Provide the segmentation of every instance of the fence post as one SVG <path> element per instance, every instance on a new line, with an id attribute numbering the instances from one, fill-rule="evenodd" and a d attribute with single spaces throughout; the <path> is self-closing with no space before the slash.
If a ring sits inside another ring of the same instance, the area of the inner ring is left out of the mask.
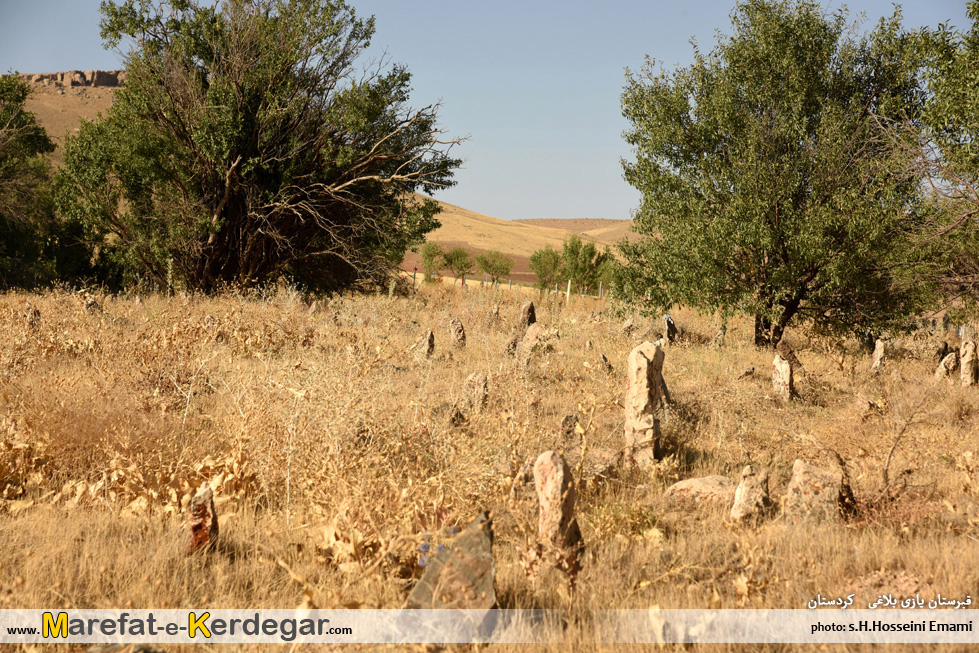
<path id="1" fill-rule="evenodd" d="M 572 283 L 570 279 L 569 278 L 568 282 L 566 294 L 566 302 L 567 304 L 570 300 L 571 285 Z"/>

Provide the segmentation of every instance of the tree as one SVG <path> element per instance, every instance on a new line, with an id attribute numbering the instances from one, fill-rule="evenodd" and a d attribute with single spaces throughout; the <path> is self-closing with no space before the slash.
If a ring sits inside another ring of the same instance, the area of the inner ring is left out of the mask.
<path id="1" fill-rule="evenodd" d="M 551 287 L 558 282 L 562 275 L 562 259 L 561 254 L 554 249 L 551 245 L 547 245 L 544 249 L 537 250 L 530 256 L 530 267 L 537 278 L 537 287 L 542 290 Z"/>
<path id="2" fill-rule="evenodd" d="M 445 266 L 445 262 L 444 253 L 442 247 L 436 242 L 429 241 L 424 244 L 421 249 L 420 256 L 424 272 L 425 281 L 432 282 L 437 272 Z"/>
<path id="3" fill-rule="evenodd" d="M 59 181 L 60 210 L 85 225 L 90 238 L 132 275 L 145 274 L 163 284 L 170 269 L 189 287 L 207 291 L 228 283 L 247 287 L 281 274 L 323 289 L 342 287 L 364 278 L 379 281 L 393 273 L 405 252 L 438 225 L 436 203 L 412 193 L 448 187 L 459 161 L 448 155 L 455 140 L 445 140 L 436 125 L 437 105 L 409 108 L 410 74 L 403 66 L 363 65 L 359 60 L 374 31 L 374 19 L 361 19 L 341 0 L 227 0 L 215 6 L 193 0 L 102 2 L 102 35 L 109 47 L 128 39 L 134 45 L 126 60 L 128 79 L 105 118 L 83 126 L 65 145 L 65 169 Z"/>
<path id="4" fill-rule="evenodd" d="M 935 281 L 944 291 L 948 302 L 963 297 L 979 302 L 979 148 L 979 87 L 974 79 L 979 68 L 979 1 L 967 3 L 967 14 L 973 23 L 968 31 L 953 31 L 943 24 L 935 30 L 922 30 L 920 37 L 926 57 L 924 75 L 929 93 L 923 112 L 919 140 L 907 149 L 910 166 L 928 182 L 929 194 L 934 203 L 928 228 L 922 231 L 916 252 L 925 248 L 933 253 L 921 263 L 924 270 L 921 276 Z M 937 243 L 943 255 L 933 255 Z"/>
<path id="5" fill-rule="evenodd" d="M 563 273 L 571 281 L 574 288 L 579 292 L 584 292 L 591 287 L 597 287 L 601 269 L 612 256 L 607 247 L 604 252 L 599 252 L 594 242 L 583 242 L 578 234 L 571 234 L 564 242 L 561 256 Z"/>
<path id="6" fill-rule="evenodd" d="M 657 74 L 650 59 L 640 75 L 629 72 L 622 99 L 623 113 L 632 125 L 625 135 L 637 159 L 623 163 L 627 180 L 643 194 L 633 228 L 646 238 L 622 247 L 630 272 L 661 309 L 679 302 L 707 312 L 754 314 L 758 345 L 776 344 L 786 327 L 796 318 L 834 329 L 887 325 L 916 310 L 924 289 L 898 283 L 912 268 L 899 266 L 908 235 L 920 227 L 918 180 L 893 145 L 893 138 L 908 138 L 919 115 L 924 97 L 918 82 L 914 40 L 901 30 L 899 11 L 862 38 L 855 37 L 844 10 L 827 17 L 812 1 L 746 0 L 732 12 L 733 36 L 720 38 L 708 56 L 696 51 L 693 65 Z M 878 125 L 890 119 L 895 127 L 886 137 Z"/>
<path id="7" fill-rule="evenodd" d="M 446 267 L 452 271 L 457 278 L 462 278 L 471 273 L 474 268 L 474 263 L 468 252 L 461 245 L 444 253 L 444 263 Z"/>
<path id="8" fill-rule="evenodd" d="M 53 227 L 50 217 L 50 165 L 42 155 L 54 151 L 54 146 L 31 112 L 25 111 L 25 104 L 31 87 L 18 79 L 16 75 L 0 76 L 0 282 L 4 285 L 29 285 L 50 280 L 55 276 L 54 261 L 47 255 L 45 246 Z"/>
<path id="9" fill-rule="evenodd" d="M 491 250 L 485 253 L 482 253 L 476 256 L 476 263 L 477 269 L 490 277 L 491 281 L 495 284 L 502 278 L 510 274 L 514 264 L 513 260 L 497 250 Z"/>

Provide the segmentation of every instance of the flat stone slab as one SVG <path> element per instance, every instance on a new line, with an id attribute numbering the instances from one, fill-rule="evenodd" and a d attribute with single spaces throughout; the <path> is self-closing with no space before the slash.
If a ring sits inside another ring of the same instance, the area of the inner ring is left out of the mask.
<path id="1" fill-rule="evenodd" d="M 709 476 L 682 480 L 667 488 L 664 494 L 664 499 L 669 502 L 677 503 L 720 504 L 728 506 L 733 503 L 737 486 L 733 480 L 724 476 Z"/>

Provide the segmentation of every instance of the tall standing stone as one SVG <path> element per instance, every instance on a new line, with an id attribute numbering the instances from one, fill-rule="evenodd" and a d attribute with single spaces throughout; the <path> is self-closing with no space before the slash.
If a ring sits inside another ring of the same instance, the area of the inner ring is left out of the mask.
<path id="1" fill-rule="evenodd" d="M 414 353 L 416 360 L 423 362 L 428 360 L 434 352 L 435 342 L 433 331 L 429 330 L 414 346 Z"/>
<path id="2" fill-rule="evenodd" d="M 776 396 L 783 401 L 789 401 L 795 394 L 793 371 L 790 363 L 781 356 L 782 355 L 777 353 L 773 361 L 772 376 L 773 388 Z"/>
<path id="3" fill-rule="evenodd" d="M 219 531 L 218 520 L 213 499 L 213 492 L 209 483 L 204 482 L 192 499 L 190 505 L 190 538 L 189 549 L 190 553 L 211 548 L 216 544 Z"/>
<path id="4" fill-rule="evenodd" d="M 576 494 L 572 472 L 564 458 L 557 451 L 547 451 L 538 456 L 533 469 L 535 485 L 539 502 L 539 517 L 538 528 L 539 544 L 556 558 L 559 566 L 573 577 L 581 567 L 578 558 L 583 548 L 583 542 L 578 524 L 574 515 Z"/>
<path id="5" fill-rule="evenodd" d="M 768 483 L 768 470 L 759 470 L 749 464 L 743 468 L 739 485 L 735 491 L 734 500 L 730 516 L 733 521 L 738 522 L 761 516 L 768 510 L 771 505 Z"/>
<path id="6" fill-rule="evenodd" d="M 464 403 L 467 408 L 478 411 L 485 407 L 488 400 L 488 379 L 486 375 L 480 372 L 474 372 L 468 376 L 466 382 L 464 392 Z"/>
<path id="7" fill-rule="evenodd" d="M 973 341 L 967 341 L 962 344 L 961 349 L 960 363 L 961 371 L 961 384 L 966 387 L 976 385 L 979 380 L 979 362 L 977 362 L 976 349 L 976 343 Z"/>
<path id="8" fill-rule="evenodd" d="M 454 317 L 449 323 L 450 347 L 457 349 L 465 348 L 466 344 L 466 335 L 464 327 L 460 319 Z"/>
<path id="9" fill-rule="evenodd" d="M 665 355 L 660 344 L 645 342 L 631 352 L 628 359 L 627 380 L 627 387 L 625 399 L 625 437 L 628 454 L 641 466 L 657 458 L 659 454 L 659 425 L 654 413 L 660 402 L 662 368 Z"/>
<path id="10" fill-rule="evenodd" d="M 520 322 L 519 323 L 518 328 L 521 333 L 527 329 L 528 327 L 536 322 L 536 316 L 534 303 L 531 301 L 527 301 L 521 308 Z"/>
<path id="11" fill-rule="evenodd" d="M 886 346 L 883 338 L 879 338 L 876 342 L 874 349 L 872 366 L 871 367 L 871 372 L 875 374 L 879 373 L 884 367 L 886 359 Z"/>

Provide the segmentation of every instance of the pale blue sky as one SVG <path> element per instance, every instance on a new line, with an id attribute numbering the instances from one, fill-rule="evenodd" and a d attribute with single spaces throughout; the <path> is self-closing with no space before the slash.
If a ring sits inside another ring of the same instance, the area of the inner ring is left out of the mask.
<path id="1" fill-rule="evenodd" d="M 457 174 L 458 185 L 437 195 L 438 199 L 501 218 L 627 218 L 638 203 L 638 194 L 623 181 L 619 160 L 630 153 L 620 134 L 628 126 L 621 116 L 619 101 L 626 66 L 638 70 L 647 54 L 671 67 L 692 61 L 690 39 L 695 37 L 704 51 L 714 46 L 716 29 L 729 34 L 732 1 L 609 0 L 605 2 L 563 1 L 351 0 L 361 15 L 375 14 L 377 30 L 371 50 L 374 56 L 386 51 L 392 61 L 406 64 L 413 75 L 412 105 L 419 106 L 442 100 L 441 124 L 451 135 L 472 137 L 458 150 L 466 164 Z M 99 36 L 98 0 L 0 0 L 0 71 L 51 72 L 73 69 L 112 69 L 120 67 L 119 55 L 103 49 Z M 954 27 L 966 27 L 965 0 L 919 0 L 902 4 L 906 28 L 949 21 Z M 868 27 L 893 11 L 893 3 L 885 0 L 857 0 L 847 3 L 853 17 L 864 11 Z M 842 4 L 836 1 L 822 4 L 835 11 Z"/>

